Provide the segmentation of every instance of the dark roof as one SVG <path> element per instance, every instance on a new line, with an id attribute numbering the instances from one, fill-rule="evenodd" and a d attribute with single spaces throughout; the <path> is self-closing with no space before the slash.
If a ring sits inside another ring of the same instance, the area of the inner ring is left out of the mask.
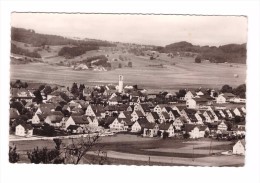
<path id="1" fill-rule="evenodd" d="M 54 96 L 56 97 L 53 97 L 46 101 L 49 103 L 55 103 L 64 102 L 66 101 L 59 96 Z"/>
<path id="2" fill-rule="evenodd" d="M 25 123 L 21 123 L 16 126 L 22 125 L 20 126 L 23 126 L 26 130 L 30 130 L 34 128 L 30 125 Z"/>
<path id="3" fill-rule="evenodd" d="M 77 125 L 70 125 L 66 128 L 72 130 L 77 130 L 79 128 L 83 128 Z"/>
<path id="4" fill-rule="evenodd" d="M 139 98 L 140 97 L 133 96 L 131 100 L 133 102 L 137 102 Z"/>
<path id="5" fill-rule="evenodd" d="M 191 122 L 198 122 L 198 121 L 195 115 L 193 114 L 187 114 L 187 115 Z"/>
<path id="6" fill-rule="evenodd" d="M 87 121 L 87 116 L 83 116 L 85 115 L 81 116 L 71 116 L 71 117 L 75 123 L 76 124 L 89 124 L 88 119 Z"/>
<path id="7" fill-rule="evenodd" d="M 214 117 L 211 111 L 206 111 L 206 112 L 211 119 L 214 119 Z"/>
<path id="8" fill-rule="evenodd" d="M 19 117 L 19 113 L 17 109 L 13 108 L 11 108 L 9 109 L 10 119 L 15 119 Z"/>
<path id="9" fill-rule="evenodd" d="M 208 102 L 208 99 L 206 98 L 192 98 L 198 103 Z"/>
<path id="10" fill-rule="evenodd" d="M 171 107 L 167 106 L 164 107 L 168 113 L 173 110 Z"/>
<path id="11" fill-rule="evenodd" d="M 151 114 L 155 120 L 161 119 L 160 118 L 159 116 L 158 113 L 155 112 L 151 112 Z"/>
<path id="12" fill-rule="evenodd" d="M 155 129 L 153 128 L 158 124 L 154 123 L 145 123 L 143 128 L 151 129 Z"/>
<path id="13" fill-rule="evenodd" d="M 194 109 L 185 109 L 187 108 L 183 109 L 187 114 L 195 114 L 197 111 Z"/>
<path id="14" fill-rule="evenodd" d="M 145 118 L 140 118 L 137 120 L 141 127 L 143 127 L 141 126 L 147 123 L 151 123 Z"/>
<path id="15" fill-rule="evenodd" d="M 223 117 L 220 113 L 219 111 L 215 110 L 214 112 L 216 115 L 220 120 L 224 118 Z"/>
<path id="16" fill-rule="evenodd" d="M 166 112 L 162 112 L 161 114 L 163 115 L 165 119 L 170 119 L 170 117 L 168 113 Z"/>
<path id="17" fill-rule="evenodd" d="M 199 126 L 199 130 L 201 131 L 205 131 L 208 127 L 209 126 L 201 125 L 203 126 Z"/>
<path id="18" fill-rule="evenodd" d="M 235 95 L 231 93 L 223 93 L 223 97 L 227 98 L 231 98 L 235 97 Z"/>
<path id="19" fill-rule="evenodd" d="M 197 125 L 191 124 L 185 124 L 184 127 L 184 131 L 189 132 L 191 132 L 196 126 L 197 128 Z"/>
<path id="20" fill-rule="evenodd" d="M 108 117 L 105 119 L 105 123 L 108 125 L 112 124 L 116 118 L 114 117 Z"/>
<path id="21" fill-rule="evenodd" d="M 135 111 L 138 116 L 140 117 L 144 117 L 144 114 L 140 111 Z"/>
<path id="22" fill-rule="evenodd" d="M 171 123 L 162 123 L 159 125 L 159 129 L 162 130 L 168 130 L 171 125 Z"/>
<path id="23" fill-rule="evenodd" d="M 140 104 L 142 108 L 144 111 L 145 112 L 150 112 L 151 111 L 149 105 L 147 104 Z"/>
<path id="24" fill-rule="evenodd" d="M 203 114 L 199 114 L 199 115 L 204 122 L 206 119 L 204 115 Z"/>
<path id="25" fill-rule="evenodd" d="M 181 117 L 180 116 L 180 115 L 177 110 L 171 110 L 171 111 L 175 118 Z"/>
<path id="26" fill-rule="evenodd" d="M 64 116 L 56 115 L 51 115 L 47 116 L 50 120 L 52 123 L 60 123 L 63 117 Z"/>
<path id="27" fill-rule="evenodd" d="M 120 105 L 118 105 L 117 108 L 118 111 L 126 111 L 129 106 L 130 105 L 122 104 Z"/>
<path id="28" fill-rule="evenodd" d="M 132 119 L 126 118 L 118 118 L 118 121 L 121 123 L 123 123 L 128 126 L 131 126 L 135 123 L 130 120 Z"/>

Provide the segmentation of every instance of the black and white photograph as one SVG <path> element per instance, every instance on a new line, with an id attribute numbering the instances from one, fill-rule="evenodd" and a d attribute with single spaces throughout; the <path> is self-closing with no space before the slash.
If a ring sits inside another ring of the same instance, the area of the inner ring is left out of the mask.
<path id="1" fill-rule="evenodd" d="M 9 142 L 10 146 L 9 159 L 11 163 L 60 164 L 140 165 L 183 166 L 244 166 L 245 153 L 246 119 L 247 17 L 241 16 L 142 15 L 130 14 L 102 14 L 12 13 L 11 18 L 10 89 L 10 131 Z"/>
<path id="2" fill-rule="evenodd" d="M 39 183 L 54 182 L 108 182 L 119 183 L 147 182 L 151 183 L 170 182 L 194 182 L 207 183 L 232 182 L 239 183 L 260 181 L 260 142 L 259 88 L 260 70 L 259 60 L 260 0 L 238 1 L 229 0 L 223 1 L 175 0 L 129 1 L 105 0 L 93 1 L 65 0 L 61 1 L 1 0 L 0 5 L 0 99 L 1 103 L 0 114 L 0 182 L 35 182 Z"/>

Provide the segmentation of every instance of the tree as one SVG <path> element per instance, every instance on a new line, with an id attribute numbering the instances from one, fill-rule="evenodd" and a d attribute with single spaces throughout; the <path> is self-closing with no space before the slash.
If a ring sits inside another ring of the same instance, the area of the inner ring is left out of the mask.
<path id="1" fill-rule="evenodd" d="M 195 59 L 195 63 L 201 63 L 201 57 L 197 56 Z"/>
<path id="2" fill-rule="evenodd" d="M 183 136 L 184 139 L 186 139 L 190 138 L 190 134 L 189 133 L 185 133 Z"/>
<path id="3" fill-rule="evenodd" d="M 128 62 L 128 67 L 132 67 L 132 62 Z"/>
<path id="4" fill-rule="evenodd" d="M 221 91 L 223 93 L 232 93 L 232 87 L 226 84 L 227 85 L 223 85 Z"/>
<path id="5" fill-rule="evenodd" d="M 233 90 L 233 93 L 238 96 L 242 98 L 246 98 L 246 84 L 241 84 L 243 85 L 240 85 L 236 88 Z"/>
<path id="6" fill-rule="evenodd" d="M 118 68 L 122 68 L 122 64 L 120 63 L 119 62 Z"/>
<path id="7" fill-rule="evenodd" d="M 15 163 L 19 161 L 20 160 L 20 156 L 19 155 L 16 151 L 16 146 L 11 147 L 13 146 L 9 146 L 9 162 L 11 163 Z"/>
<path id="8" fill-rule="evenodd" d="M 15 102 L 17 101 L 13 102 L 10 104 L 10 108 L 14 108 L 17 109 L 20 114 L 22 114 L 24 109 L 24 107 L 22 103 L 20 102 Z"/>
<path id="9" fill-rule="evenodd" d="M 71 93 L 76 97 L 80 96 L 79 95 L 79 90 L 77 84 L 78 83 L 73 83 L 73 84 L 71 88 Z"/>
<path id="10" fill-rule="evenodd" d="M 43 91 L 46 96 L 52 92 L 52 90 L 50 86 L 48 84 L 44 89 Z"/>
<path id="11" fill-rule="evenodd" d="M 43 133 L 44 135 L 49 136 L 54 136 L 55 134 L 55 128 L 54 127 L 49 125 L 50 124 L 44 123 L 44 126 L 42 127 Z"/>
<path id="12" fill-rule="evenodd" d="M 32 100 L 37 103 L 37 104 L 42 103 L 43 98 L 42 97 L 40 90 L 37 90 L 32 93 L 35 95 L 35 98 Z"/>
<path id="13" fill-rule="evenodd" d="M 186 90 L 182 89 L 181 88 L 177 94 L 177 97 L 180 98 L 185 96 L 186 94 Z"/>

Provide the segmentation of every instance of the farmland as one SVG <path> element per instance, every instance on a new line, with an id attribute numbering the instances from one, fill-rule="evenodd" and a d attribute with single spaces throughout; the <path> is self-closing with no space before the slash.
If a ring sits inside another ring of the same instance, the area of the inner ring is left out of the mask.
<path id="1" fill-rule="evenodd" d="M 212 166 L 224 166 L 231 165 L 239 166 L 243 165 L 244 157 L 240 156 L 223 156 L 222 154 L 220 159 L 218 155 L 213 156 L 212 153 L 218 153 L 232 149 L 233 142 L 210 141 L 209 139 L 201 139 L 196 141 L 188 140 L 166 139 L 165 140 L 158 138 L 154 139 L 148 138 L 144 138 L 134 135 L 119 134 L 112 137 L 102 137 L 97 147 L 97 148 L 102 146 L 107 153 L 110 161 L 119 164 L 126 164 L 124 163 L 139 165 L 147 165 L 150 156 L 151 164 L 160 165 L 189 165 Z M 23 154 L 21 158 L 22 162 L 28 162 L 25 152 L 33 150 L 37 145 L 40 148 L 45 147 L 50 148 L 54 148 L 54 143 L 50 140 L 35 140 L 29 141 L 22 141 L 10 142 L 15 144 L 19 153 Z M 88 158 L 95 155 L 95 150 L 90 152 L 85 157 Z M 64 144 L 71 143 L 71 140 L 63 140 Z"/>
<path id="2" fill-rule="evenodd" d="M 219 88 L 225 84 L 228 84 L 232 86 L 237 86 L 246 82 L 246 65 L 232 65 L 232 67 L 228 64 L 220 64 L 206 63 L 196 64 L 192 58 L 183 58 L 180 62 L 177 59 L 170 62 L 166 60 L 156 60 L 150 61 L 149 59 L 131 55 L 131 61 L 133 64 L 133 68 L 124 67 L 127 63 L 126 61 L 122 62 L 123 68 L 114 68 L 121 62 L 112 63 L 113 69 L 106 72 L 96 72 L 87 70 L 81 71 L 75 71 L 68 67 L 62 66 L 58 66 L 54 64 L 44 63 L 33 63 L 22 65 L 11 65 L 10 74 L 11 72 L 11 80 L 21 79 L 19 80 L 38 82 L 54 83 L 64 85 L 69 85 L 74 82 L 83 83 L 90 85 L 113 83 L 116 83 L 118 79 L 118 75 L 125 75 L 124 82 L 126 84 L 137 84 L 148 89 L 169 90 L 178 90 L 179 88 L 192 87 L 192 88 L 199 87 L 206 87 Z M 154 64 L 163 64 L 163 68 L 151 67 L 148 66 Z M 240 77 L 234 77 L 234 74 L 238 74 Z M 175 62 L 175 65 L 170 64 Z"/>

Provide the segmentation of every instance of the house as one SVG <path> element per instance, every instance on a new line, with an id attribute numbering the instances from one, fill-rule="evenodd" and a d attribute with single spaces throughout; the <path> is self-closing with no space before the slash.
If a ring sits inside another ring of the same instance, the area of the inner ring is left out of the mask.
<path id="1" fill-rule="evenodd" d="M 183 124 L 187 122 L 186 121 L 184 117 L 179 117 L 175 119 L 173 123 L 172 123 L 176 131 L 180 131 L 181 130 L 183 125 L 185 125 Z"/>
<path id="2" fill-rule="evenodd" d="M 242 108 L 236 108 L 232 111 L 234 112 L 236 116 L 243 117 L 244 116 L 244 112 L 240 109 Z"/>
<path id="3" fill-rule="evenodd" d="M 192 98 L 190 98 L 186 100 L 186 107 L 190 109 L 195 109 L 196 107 L 196 101 Z"/>
<path id="4" fill-rule="evenodd" d="M 128 127 L 124 124 L 120 122 L 119 122 L 118 118 L 110 117 L 109 117 L 106 122 L 111 131 L 127 131 Z"/>
<path id="5" fill-rule="evenodd" d="M 84 133 L 84 131 L 82 127 L 77 125 L 69 125 L 67 129 L 68 132 L 72 134 L 80 134 Z"/>
<path id="6" fill-rule="evenodd" d="M 131 113 L 133 112 L 127 111 L 122 111 L 124 112 L 120 112 L 118 116 L 118 118 L 126 119 L 125 118 L 131 119 Z"/>
<path id="7" fill-rule="evenodd" d="M 64 117 L 60 115 L 56 115 L 50 114 L 52 115 L 49 115 L 45 118 L 44 122 L 49 124 L 50 126 L 59 127 L 62 125 L 61 122 L 63 118 Z"/>
<path id="8" fill-rule="evenodd" d="M 9 111 L 10 118 L 9 116 L 10 120 L 18 119 L 16 118 L 18 118 L 20 114 L 18 110 L 14 108 L 10 108 Z"/>
<path id="9" fill-rule="evenodd" d="M 153 112 L 157 112 L 158 115 L 160 115 L 162 111 L 162 109 L 165 107 L 161 105 L 157 105 L 153 108 Z"/>
<path id="10" fill-rule="evenodd" d="M 16 88 L 12 88 L 11 91 L 11 96 L 15 101 L 19 101 L 24 100 L 27 102 L 32 102 L 35 97 L 33 93 L 29 92 L 27 89 L 21 88 L 20 89 Z"/>
<path id="11" fill-rule="evenodd" d="M 174 128 L 172 124 L 170 123 L 161 123 L 159 126 L 159 131 L 161 131 L 161 137 L 163 137 L 163 133 L 166 132 L 168 133 L 168 137 L 173 137 L 174 135 Z"/>
<path id="12" fill-rule="evenodd" d="M 184 99 L 186 101 L 189 99 L 191 99 L 195 97 L 196 95 L 196 93 L 194 92 L 189 91 L 185 94 Z"/>
<path id="13" fill-rule="evenodd" d="M 131 128 L 131 132 L 140 132 L 143 128 L 144 130 L 145 125 L 149 123 L 149 122 L 146 118 L 143 118 L 139 119 L 133 124 Z"/>
<path id="14" fill-rule="evenodd" d="M 31 125 L 22 123 L 22 124 L 17 125 L 15 128 L 15 135 L 25 137 L 31 137 L 33 134 L 33 127 Z"/>
<path id="15" fill-rule="evenodd" d="M 238 140 L 237 142 L 233 147 L 233 154 L 241 155 L 245 155 L 245 140 Z"/>
<path id="16" fill-rule="evenodd" d="M 146 123 L 143 128 L 144 129 L 143 132 L 143 137 L 152 137 L 157 136 L 159 128 L 158 124 L 154 123 Z"/>
<path id="17" fill-rule="evenodd" d="M 118 118 L 118 121 L 123 124 L 124 124 L 124 129 L 129 130 L 131 130 L 132 124 L 133 126 L 134 122 L 132 122 L 130 118 Z"/>
<path id="18" fill-rule="evenodd" d="M 53 103 L 66 102 L 63 98 L 60 97 L 62 96 L 55 96 L 46 101 L 46 103 Z"/>
<path id="19" fill-rule="evenodd" d="M 113 115 L 118 113 L 118 110 L 116 106 L 114 105 L 109 105 L 104 108 L 105 112 L 106 115 L 111 116 L 115 116 Z"/>
<path id="20" fill-rule="evenodd" d="M 146 117 L 151 111 L 148 104 L 138 104 L 134 106 L 134 110 L 137 111 L 141 111 Z"/>
<path id="21" fill-rule="evenodd" d="M 204 121 L 207 123 L 213 123 L 215 118 L 214 117 L 212 113 L 210 112 L 212 111 L 204 111 L 203 116 L 204 116 L 206 120 Z"/>
<path id="22" fill-rule="evenodd" d="M 52 112 L 53 111 L 55 111 L 55 109 L 58 105 L 57 104 L 49 103 L 43 104 L 45 103 L 41 104 L 40 104 L 36 112 L 34 113 L 39 114 L 48 114 Z"/>
<path id="23" fill-rule="evenodd" d="M 90 116 L 88 118 L 87 116 L 88 123 L 90 127 L 98 127 L 99 123 L 96 117 Z"/>
<path id="24" fill-rule="evenodd" d="M 190 135 L 189 139 L 190 138 L 195 139 L 195 138 L 199 138 L 203 137 L 201 135 L 199 126 L 192 124 L 185 124 L 184 129 L 184 131 L 185 133 Z"/>
<path id="25" fill-rule="evenodd" d="M 65 123 L 65 127 L 66 129 L 71 125 L 77 125 L 82 127 L 85 132 L 88 128 L 89 120 L 88 122 L 87 116 L 83 116 L 85 115 L 81 116 L 71 116 L 67 119 Z"/>
<path id="26" fill-rule="evenodd" d="M 169 116 L 170 116 L 170 120 L 173 121 L 177 118 L 181 116 L 180 115 L 177 110 L 172 110 L 168 112 Z"/>
<path id="27" fill-rule="evenodd" d="M 88 105 L 86 111 L 85 110 L 85 115 L 89 116 L 93 116 L 98 118 L 98 119 L 102 118 L 106 118 L 105 117 L 106 114 L 104 109 L 103 106 L 99 105 Z"/>
<path id="28" fill-rule="evenodd" d="M 227 103 L 226 102 L 227 100 L 226 99 L 223 95 L 219 95 L 216 99 L 216 103 L 221 104 Z"/>
<path id="29" fill-rule="evenodd" d="M 170 117 L 168 113 L 166 112 L 161 112 L 160 116 L 159 114 L 160 118 L 160 123 L 162 123 L 170 120 Z"/>
<path id="30" fill-rule="evenodd" d="M 140 97 L 138 96 L 133 96 L 130 101 L 130 105 L 135 105 L 140 104 L 141 100 L 140 102 Z"/>
<path id="31" fill-rule="evenodd" d="M 145 118 L 144 114 L 140 111 L 133 111 L 132 115 L 131 113 L 132 120 L 131 118 L 132 121 L 136 121 L 140 118 Z"/>
<path id="32" fill-rule="evenodd" d="M 151 112 L 147 115 L 146 119 L 147 117 L 147 119 L 150 123 L 154 123 L 159 122 L 160 118 L 158 114 L 155 112 Z"/>
<path id="33" fill-rule="evenodd" d="M 227 131 L 227 127 L 228 128 L 224 121 L 223 121 L 219 123 L 217 129 L 219 131 Z"/>
<path id="34" fill-rule="evenodd" d="M 205 137 L 206 132 L 209 133 L 210 131 L 208 127 L 209 126 L 202 125 L 200 126 L 199 127 L 200 133 L 200 137 Z"/>
<path id="35" fill-rule="evenodd" d="M 34 114 L 34 115 L 31 120 L 32 124 L 38 124 L 43 123 L 45 119 L 47 116 L 42 114 Z"/>

